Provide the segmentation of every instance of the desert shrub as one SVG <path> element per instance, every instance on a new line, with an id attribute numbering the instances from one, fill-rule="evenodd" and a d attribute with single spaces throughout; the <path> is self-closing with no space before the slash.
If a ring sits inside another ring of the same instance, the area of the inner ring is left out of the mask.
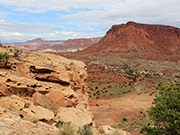
<path id="1" fill-rule="evenodd" d="M 97 104 L 95 105 L 99 107 L 99 104 Z"/>
<path id="2" fill-rule="evenodd" d="M 8 61 L 11 56 L 12 55 L 10 55 L 5 52 L 4 54 L 0 53 L 0 62 L 6 62 L 7 64 Z"/>
<path id="3" fill-rule="evenodd" d="M 2 47 L 3 46 L 0 42 L 0 47 Z"/>
<path id="4" fill-rule="evenodd" d="M 104 134 L 105 132 L 105 131 L 101 125 L 98 129 L 99 133 Z"/>
<path id="5" fill-rule="evenodd" d="M 72 124 L 68 122 L 69 123 L 65 123 L 61 122 L 59 124 L 59 131 L 58 135 L 74 135 L 76 131 L 75 126 Z"/>
<path id="6" fill-rule="evenodd" d="M 111 84 L 110 86 L 109 84 L 108 88 L 112 88 Z"/>
<path id="7" fill-rule="evenodd" d="M 96 94 L 100 93 L 99 89 L 97 92 L 96 90 Z"/>
<path id="8" fill-rule="evenodd" d="M 123 91 L 123 94 L 127 93 Z"/>
<path id="9" fill-rule="evenodd" d="M 99 96 L 97 96 L 96 99 L 97 101 L 99 98 Z"/>
<path id="10" fill-rule="evenodd" d="M 63 122 L 59 122 L 61 121 L 57 122 L 55 125 L 58 129 L 61 125 L 62 127 Z"/>
<path id="11" fill-rule="evenodd" d="M 121 119 L 125 122 L 127 121 L 127 118 L 125 118 Z"/>
<path id="12" fill-rule="evenodd" d="M 13 57 L 16 58 L 20 58 L 18 57 L 22 54 L 22 50 L 18 50 L 16 49 L 15 48 Z"/>
<path id="13" fill-rule="evenodd" d="M 72 61 L 71 60 L 70 65 L 74 65 L 74 62 Z"/>
<path id="14" fill-rule="evenodd" d="M 78 132 L 77 133 L 81 135 L 93 135 L 93 133 L 89 130 L 91 130 L 88 124 L 85 124 L 82 130 L 79 126 Z"/>
<path id="15" fill-rule="evenodd" d="M 153 93 L 154 95 L 154 92 L 153 92 L 148 95 L 152 96 Z"/>

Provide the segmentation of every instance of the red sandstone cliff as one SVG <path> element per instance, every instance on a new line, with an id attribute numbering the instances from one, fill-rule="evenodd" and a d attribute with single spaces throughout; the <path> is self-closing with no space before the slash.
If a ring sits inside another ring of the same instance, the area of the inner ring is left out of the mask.
<path id="1" fill-rule="evenodd" d="M 75 58 L 91 56 L 115 57 L 120 57 L 140 58 L 151 59 L 158 60 L 156 59 L 167 60 L 180 60 L 180 29 L 175 27 L 159 25 L 153 25 L 143 24 L 132 22 L 127 22 L 129 23 L 118 25 L 114 25 L 98 43 L 74 54 Z"/>

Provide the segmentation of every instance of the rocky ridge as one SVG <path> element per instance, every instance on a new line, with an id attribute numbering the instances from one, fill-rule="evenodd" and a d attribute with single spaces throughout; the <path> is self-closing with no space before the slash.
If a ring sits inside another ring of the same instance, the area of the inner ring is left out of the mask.
<path id="1" fill-rule="evenodd" d="M 57 45 L 59 45 L 63 43 L 63 41 L 47 41 L 43 39 L 39 38 L 35 39 L 28 41 L 24 42 L 10 43 L 5 45 L 10 45 L 12 47 L 18 49 L 22 49 L 30 51 L 35 51 L 47 49 L 50 47 Z"/>
<path id="2" fill-rule="evenodd" d="M 8 48 L 0 48 L 0 52 L 2 53 L 6 52 L 12 56 L 6 64 L 1 61 L 0 70 L 0 106 L 15 113 L 15 116 L 9 116 L 17 119 L 18 122 L 20 118 L 36 123 L 41 122 L 52 124 L 61 121 L 66 122 L 70 122 L 70 121 L 79 127 L 81 127 L 86 124 L 94 126 L 93 117 L 92 113 L 90 111 L 88 103 L 88 99 L 86 79 L 87 77 L 86 66 L 83 62 L 74 60 L 73 61 L 62 57 L 51 54 L 39 53 L 31 53 L 20 51 L 14 49 Z M 0 118 L 2 119 L 5 117 L 2 117 L 3 113 L 2 112 Z M 1 120 L 2 123 L 5 120 Z"/>

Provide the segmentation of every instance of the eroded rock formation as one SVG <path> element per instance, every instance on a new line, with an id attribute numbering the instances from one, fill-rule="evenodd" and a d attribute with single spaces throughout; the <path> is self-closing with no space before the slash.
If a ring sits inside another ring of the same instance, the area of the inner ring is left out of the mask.
<path id="1" fill-rule="evenodd" d="M 60 121 L 66 122 L 70 121 L 78 126 L 82 127 L 84 124 L 88 124 L 93 125 L 92 116 L 89 107 L 88 103 L 88 99 L 86 79 L 87 77 L 86 66 L 83 62 L 74 60 L 73 61 L 62 57 L 51 54 L 39 53 L 32 53 L 22 52 L 18 56 L 14 57 L 15 50 L 7 48 L 0 48 L 0 52 L 7 52 L 12 56 L 6 65 L 0 68 L 0 106 L 1 106 L 15 112 L 22 118 L 32 122 L 37 121 L 42 121 L 51 124 Z"/>

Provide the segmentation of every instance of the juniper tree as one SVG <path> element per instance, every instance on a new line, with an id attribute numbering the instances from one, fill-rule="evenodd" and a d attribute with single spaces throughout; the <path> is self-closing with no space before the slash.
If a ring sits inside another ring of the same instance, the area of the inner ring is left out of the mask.
<path id="1" fill-rule="evenodd" d="M 155 95 L 154 102 L 153 101 L 154 106 L 153 106 L 146 111 L 149 113 L 150 118 L 153 122 L 153 126 L 149 123 L 141 128 L 140 133 L 142 133 L 145 135 L 180 135 L 180 89 L 179 85 L 176 85 L 172 83 L 171 84 L 169 87 L 162 83 L 158 83 L 158 85 L 157 89 L 159 89 L 159 94 L 157 95 Z"/>

